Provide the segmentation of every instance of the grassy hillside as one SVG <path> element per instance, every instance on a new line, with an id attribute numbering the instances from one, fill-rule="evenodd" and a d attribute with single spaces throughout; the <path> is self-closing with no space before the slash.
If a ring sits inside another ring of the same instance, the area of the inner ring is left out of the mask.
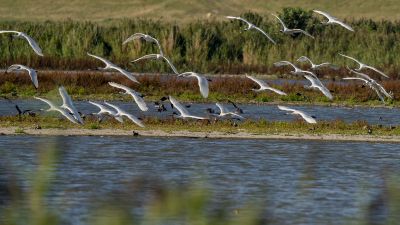
<path id="1" fill-rule="evenodd" d="M 332 1 L 322 0 L 282 0 L 278 1 L 272 0 L 204 0 L 200 1 L 196 0 L 170 0 L 166 1 L 154 0 L 116 0 L 112 1 L 108 0 L 43 0 L 39 1 L 23 0 L 2 0 L 0 3 L 0 19 L 7 20 L 61 20 L 69 18 L 77 20 L 103 20 L 119 18 L 155 17 L 156 18 L 163 18 L 170 21 L 175 20 L 183 22 L 211 17 L 220 18 L 225 15 L 237 15 L 247 11 L 257 12 L 263 14 L 279 11 L 284 7 L 301 7 L 307 9 L 322 9 L 328 11 L 337 16 L 343 18 L 363 18 L 395 20 L 400 20 L 400 7 L 399 0 L 387 0 L 383 1 L 363 0 L 336 0 Z"/>

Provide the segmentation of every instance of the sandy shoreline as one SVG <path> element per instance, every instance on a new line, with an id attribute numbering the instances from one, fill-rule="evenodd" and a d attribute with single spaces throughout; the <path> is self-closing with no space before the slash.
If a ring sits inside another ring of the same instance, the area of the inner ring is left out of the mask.
<path id="1" fill-rule="evenodd" d="M 273 134 L 253 134 L 245 132 L 232 133 L 216 132 L 201 132 L 179 131 L 167 132 L 160 130 L 140 130 L 136 131 L 131 130 L 111 129 L 33 129 L 29 128 L 20 130 L 16 127 L 2 127 L 0 130 L 0 135 L 29 135 L 52 136 L 134 136 L 134 131 L 140 136 L 151 137 L 180 137 L 203 138 L 216 138 L 221 139 L 225 138 L 238 139 L 273 139 L 296 140 L 309 140 L 332 141 L 352 141 L 375 142 L 393 142 L 400 143 L 400 136 L 386 136 L 364 135 L 351 135 L 329 134 Z M 22 132 L 15 132 L 17 131 L 24 131 Z"/>

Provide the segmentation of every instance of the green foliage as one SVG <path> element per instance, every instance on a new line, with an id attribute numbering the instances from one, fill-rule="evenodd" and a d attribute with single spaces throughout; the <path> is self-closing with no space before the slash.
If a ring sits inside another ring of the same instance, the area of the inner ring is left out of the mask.
<path id="1" fill-rule="evenodd" d="M 131 19 L 111 20 L 106 23 L 66 21 L 54 22 L 17 22 L 1 21 L 0 26 L 6 30 L 18 30 L 23 31 L 35 38 L 43 50 L 45 57 L 37 57 L 29 46 L 24 40 L 19 39 L 13 40 L 9 34 L 0 34 L 0 67 L 6 67 L 13 63 L 26 64 L 37 69 L 57 69 L 80 70 L 96 69 L 102 63 L 87 56 L 87 52 L 103 56 L 123 67 L 135 72 L 172 72 L 167 64 L 160 61 L 144 61 L 133 64 L 128 62 L 146 54 L 158 52 L 156 45 L 137 40 L 122 46 L 122 42 L 132 34 L 138 32 L 147 33 L 159 39 L 164 51 L 180 72 L 191 70 L 204 73 L 225 73 L 264 72 L 269 73 L 276 70 L 272 63 L 282 60 L 295 61 L 300 55 L 306 55 L 318 62 L 328 61 L 338 65 L 347 65 L 351 62 L 342 57 L 338 57 L 338 52 L 353 56 L 368 64 L 374 65 L 388 73 L 393 77 L 398 75 L 395 71 L 400 68 L 400 41 L 400 22 L 362 20 L 348 21 L 357 32 L 350 32 L 338 26 L 327 26 L 320 23 L 320 17 L 312 16 L 311 12 L 298 8 L 285 8 L 279 14 L 289 27 L 306 29 L 315 36 L 315 40 L 300 35 L 296 38 L 292 38 L 279 32 L 280 26 L 270 14 L 264 15 L 249 12 L 242 15 L 251 22 L 258 25 L 278 41 L 279 45 L 273 45 L 260 33 L 253 30 L 244 31 L 246 25 L 240 21 L 224 20 L 220 21 L 216 20 L 208 21 L 201 20 L 181 25 L 161 21 L 142 19 Z"/>
<path id="2" fill-rule="evenodd" d="M 0 89 L 1 93 L 16 93 L 17 90 L 16 85 L 8 81 L 4 82 L 6 83 L 2 83 L 4 84 L 0 86 Z"/>
<path id="3" fill-rule="evenodd" d="M 293 29 L 293 28 L 300 29 L 306 29 L 310 21 L 311 21 L 313 12 L 311 10 L 307 11 L 301 8 L 284 7 L 282 13 L 279 14 L 279 17 L 283 20 L 287 27 Z"/>

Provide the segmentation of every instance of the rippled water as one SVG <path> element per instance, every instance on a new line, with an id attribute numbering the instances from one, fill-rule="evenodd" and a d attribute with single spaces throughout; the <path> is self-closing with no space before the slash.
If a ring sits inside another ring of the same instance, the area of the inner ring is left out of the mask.
<path id="1" fill-rule="evenodd" d="M 359 216 L 361 208 L 381 192 L 383 181 L 382 175 L 386 173 L 400 174 L 400 145 L 387 143 L 338 142 L 270 140 L 244 140 L 179 138 L 89 137 L 54 137 L 62 153 L 57 164 L 57 170 L 49 200 L 54 209 L 64 213 L 69 221 L 73 218 L 75 225 L 83 221 L 93 199 L 104 199 L 109 192 L 122 190 L 127 182 L 140 177 L 155 177 L 169 184 L 190 184 L 200 179 L 207 183 L 213 194 L 215 203 L 227 199 L 233 203 L 234 208 L 244 207 L 246 202 L 254 200 L 266 205 L 270 217 L 279 224 L 346 224 L 352 218 Z M 46 137 L 18 136 L 4 136 L 0 138 L 1 154 L 0 163 L 15 171 L 25 187 L 30 187 L 30 174 L 34 170 L 39 150 L 34 147 L 50 140 Z"/>
<path id="2" fill-rule="evenodd" d="M 358 120 L 362 120 L 366 121 L 370 124 L 395 125 L 400 124 L 400 109 L 398 108 L 391 109 L 387 108 L 377 108 L 357 107 L 353 108 L 341 107 L 315 106 L 291 106 L 291 107 L 302 110 L 312 115 L 316 116 L 317 120 L 321 120 L 330 121 L 338 119 L 343 120 L 346 122 L 352 122 Z M 297 119 L 293 115 L 288 115 L 284 112 L 279 110 L 276 105 L 265 105 L 243 104 L 239 106 L 244 110 L 243 116 L 247 118 L 256 119 L 291 121 Z M 0 100 L 0 115 L 16 115 L 17 112 L 14 105 L 18 104 L 22 110 L 29 109 L 37 110 L 41 109 L 45 109 L 49 108 L 46 104 L 39 101 L 31 100 L 15 100 L 13 104 L 10 103 L 4 100 Z M 167 104 L 166 105 L 169 111 L 161 113 L 157 112 L 153 103 L 148 103 L 150 107 L 149 111 L 144 113 L 140 111 L 134 102 L 112 102 L 137 116 L 143 116 L 141 115 L 164 117 L 172 115 L 171 107 Z M 192 104 L 188 110 L 193 113 L 200 116 L 206 116 L 206 108 L 212 108 L 218 112 L 219 111 L 215 104 Z M 84 101 L 79 101 L 75 103 L 79 111 L 85 114 L 99 112 L 98 108 Z M 234 110 L 231 105 L 225 105 L 232 110 Z"/>

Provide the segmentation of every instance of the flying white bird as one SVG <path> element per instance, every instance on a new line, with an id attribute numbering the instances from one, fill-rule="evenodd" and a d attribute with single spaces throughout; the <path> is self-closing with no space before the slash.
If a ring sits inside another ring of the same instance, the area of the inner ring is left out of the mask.
<path id="1" fill-rule="evenodd" d="M 325 96 L 331 100 L 334 98 L 330 92 L 317 77 L 317 76 L 313 75 L 315 76 L 305 74 L 304 77 L 311 82 L 311 85 L 309 86 L 304 86 L 305 88 L 310 89 L 316 89 L 321 91 Z"/>
<path id="2" fill-rule="evenodd" d="M 137 125 L 141 127 L 145 127 L 144 126 L 141 120 L 117 106 L 114 105 L 107 102 L 103 102 L 107 105 L 113 108 L 117 111 L 116 117 L 121 117 L 125 116 Z"/>
<path id="3" fill-rule="evenodd" d="M 292 63 L 288 61 L 282 61 L 274 63 L 275 66 L 285 66 L 289 65 L 289 66 L 293 67 L 294 71 L 289 72 L 294 75 L 302 75 L 306 74 L 313 75 L 315 74 L 309 71 L 303 70 L 299 68 Z"/>
<path id="4" fill-rule="evenodd" d="M 43 56 L 42 50 L 34 39 L 28 35 L 22 32 L 16 31 L 0 31 L 0 35 L 2 33 L 15 33 L 17 34 L 13 37 L 22 38 L 26 39 L 31 47 L 37 55 L 42 56 Z"/>
<path id="5" fill-rule="evenodd" d="M 364 78 L 365 79 L 366 79 L 370 82 L 383 94 L 387 97 L 393 99 L 393 94 L 389 93 L 385 90 L 383 86 L 367 75 L 366 74 L 355 71 L 348 68 L 350 71 Z"/>
<path id="6" fill-rule="evenodd" d="M 280 30 L 281 32 L 286 34 L 293 35 L 297 33 L 301 33 L 314 39 L 314 36 L 313 36 L 307 32 L 301 29 L 289 29 L 279 17 L 274 14 L 271 14 L 275 17 L 276 17 L 281 24 L 283 28 L 284 29 Z"/>
<path id="7" fill-rule="evenodd" d="M 175 108 L 179 111 L 180 115 L 179 117 L 184 118 L 190 118 L 202 120 L 208 119 L 207 118 L 195 116 L 189 113 L 185 106 L 184 106 L 179 102 L 171 96 L 169 96 L 169 99 L 171 103 L 174 107 Z"/>
<path id="8" fill-rule="evenodd" d="M 385 102 L 385 99 L 383 95 L 384 95 L 389 98 L 393 98 L 393 95 L 387 92 L 383 87 L 383 86 L 378 83 L 367 75 L 362 73 L 357 72 L 353 70 L 349 69 L 349 70 L 357 75 L 362 76 L 360 77 L 346 77 L 342 79 L 347 80 L 359 80 L 363 81 L 366 85 L 376 92 L 378 96 L 382 102 Z"/>
<path id="9" fill-rule="evenodd" d="M 129 79 L 134 82 L 139 83 L 137 80 L 133 75 L 133 74 L 119 67 L 107 60 L 101 57 L 93 55 L 89 53 L 87 53 L 88 55 L 97 59 L 103 62 L 103 63 L 107 65 L 103 68 L 98 68 L 103 70 L 112 69 L 113 69 L 118 71 L 128 78 Z"/>
<path id="10" fill-rule="evenodd" d="M 209 93 L 209 86 L 208 81 L 206 77 L 200 74 L 192 72 L 186 72 L 178 75 L 178 77 L 193 77 L 197 78 L 198 82 L 198 87 L 199 85 L 200 91 L 201 93 L 204 98 L 207 98 Z"/>
<path id="11" fill-rule="evenodd" d="M 159 49 L 160 53 L 160 55 L 164 56 L 162 49 L 161 45 L 160 45 L 158 40 L 151 36 L 146 34 L 140 33 L 136 33 L 132 35 L 123 42 L 123 45 L 129 42 L 137 39 L 141 39 L 147 41 L 147 42 L 151 42 L 156 43 Z"/>
<path id="12" fill-rule="evenodd" d="M 45 111 L 57 111 L 59 112 L 70 121 L 74 123 L 78 124 L 78 121 L 68 112 L 64 109 L 60 107 L 55 105 L 55 104 L 48 100 L 38 97 L 35 96 L 34 98 L 44 102 L 48 104 L 51 107 Z"/>
<path id="13" fill-rule="evenodd" d="M 99 115 L 97 116 L 104 115 L 108 115 L 113 117 L 118 121 L 121 123 L 123 123 L 123 118 L 118 116 L 117 117 L 117 112 L 112 110 L 101 104 L 89 101 L 87 101 L 91 104 L 98 107 L 101 110 L 98 112 L 93 114 Z"/>
<path id="14" fill-rule="evenodd" d="M 9 67 L 6 72 L 8 73 L 8 72 L 24 70 L 28 71 L 28 73 L 31 79 L 33 84 L 36 89 L 38 88 L 38 83 L 37 72 L 33 69 L 29 68 L 29 67 L 18 64 L 14 64 Z"/>
<path id="15" fill-rule="evenodd" d="M 239 119 L 244 119 L 244 117 L 238 114 L 228 110 L 228 109 L 219 103 L 216 103 L 216 104 L 220 111 L 219 117 L 231 116 L 241 118 Z"/>
<path id="16" fill-rule="evenodd" d="M 141 94 L 137 92 L 130 88 L 123 85 L 112 82 L 108 82 L 109 85 L 113 87 L 121 89 L 125 91 L 125 94 L 127 94 L 131 95 L 138 106 L 142 111 L 148 111 L 148 108 L 144 100 L 141 96 Z"/>
<path id="17" fill-rule="evenodd" d="M 270 90 L 280 95 L 287 95 L 286 93 L 277 89 L 273 88 L 267 84 L 267 83 L 262 80 L 260 80 L 248 75 L 246 75 L 246 77 L 257 83 L 260 87 L 259 89 L 252 89 L 252 90 L 257 92 L 265 90 Z"/>
<path id="18" fill-rule="evenodd" d="M 176 68 L 167 57 L 166 57 L 161 54 L 148 54 L 150 55 L 146 55 L 139 58 L 131 62 L 133 62 L 134 63 L 141 60 L 146 59 L 151 59 L 160 60 L 162 59 L 166 61 L 169 65 L 173 71 L 174 73 L 178 75 L 179 73 Z"/>
<path id="19" fill-rule="evenodd" d="M 62 98 L 63 102 L 63 103 L 60 107 L 68 110 L 77 121 L 81 124 L 83 124 L 84 123 L 79 113 L 74 105 L 72 100 L 63 86 L 60 86 L 59 88 L 59 92 Z"/>
<path id="20" fill-rule="evenodd" d="M 360 80 L 362 81 L 373 90 L 376 92 L 380 100 L 384 103 L 385 101 L 385 99 L 376 87 L 369 81 L 363 78 L 357 77 L 346 77 L 342 79 L 347 80 Z"/>
<path id="21" fill-rule="evenodd" d="M 353 28 L 336 18 L 328 14 L 328 13 L 317 10 L 313 10 L 314 12 L 322 15 L 328 19 L 328 21 L 326 22 L 322 22 L 325 24 L 337 24 L 353 32 L 354 32 Z"/>
<path id="22" fill-rule="evenodd" d="M 248 27 L 244 29 L 247 31 L 251 29 L 255 29 L 260 32 L 268 38 L 272 43 L 276 44 L 276 43 L 265 31 L 258 27 L 246 20 L 240 17 L 226 16 L 226 18 L 230 19 L 234 19 L 239 20 L 246 23 L 248 26 Z"/>
<path id="23" fill-rule="evenodd" d="M 347 58 L 350 59 L 359 64 L 359 68 L 355 70 L 357 71 L 361 71 L 363 69 L 369 69 L 374 71 L 387 78 L 389 78 L 389 76 L 388 76 L 382 72 L 375 68 L 371 66 L 365 64 L 352 57 L 339 53 L 339 55 Z"/>
<path id="24" fill-rule="evenodd" d="M 330 67 L 336 70 L 338 69 L 338 68 L 334 66 L 330 63 L 327 62 L 319 64 L 314 64 L 309 58 L 305 56 L 302 56 L 298 59 L 296 60 L 299 62 L 309 62 L 311 65 L 311 69 L 316 70 L 322 67 Z"/>
<path id="25" fill-rule="evenodd" d="M 295 115 L 299 115 L 308 123 L 315 124 L 318 122 L 311 116 L 310 116 L 304 112 L 300 110 L 293 109 L 285 106 L 282 106 L 278 105 L 278 107 L 280 110 L 287 111 L 291 112 L 291 114 Z"/>

